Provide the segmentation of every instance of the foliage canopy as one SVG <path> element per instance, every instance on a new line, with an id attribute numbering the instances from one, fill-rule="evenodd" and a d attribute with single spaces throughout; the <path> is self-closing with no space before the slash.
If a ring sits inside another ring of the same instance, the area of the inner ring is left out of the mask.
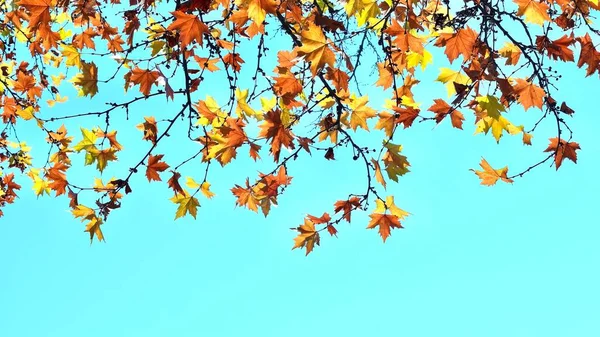
<path id="1" fill-rule="evenodd" d="M 368 209 L 370 201 L 375 203 L 367 228 L 377 228 L 384 242 L 409 214 L 397 206 L 393 197 L 383 194 L 388 184 L 409 172 L 410 164 L 397 141 L 402 130 L 423 123 L 440 124 L 490 135 L 498 143 L 504 135 L 521 136 L 523 145 L 531 145 L 534 132 L 543 123 L 554 125 L 545 155 L 511 176 L 507 167 L 495 168 L 483 158 L 474 172 L 485 186 L 510 182 L 548 161 L 558 170 L 566 159 L 576 163 L 579 147 L 565 118 L 575 114 L 558 92 L 559 74 L 551 67 L 559 62 L 576 64 L 588 76 L 600 74 L 600 54 L 593 40 L 600 35 L 591 18 L 600 8 L 598 0 L 348 0 L 343 2 L 324 0 L 129 0 L 126 4 L 116 0 L 0 0 L 0 105 L 2 121 L 0 137 L 0 207 L 16 202 L 20 177 L 30 177 L 35 195 L 67 196 L 73 216 L 83 222 L 90 238 L 105 239 L 101 228 L 113 209 L 120 208 L 132 191 L 131 176 L 144 174 L 149 182 L 163 183 L 170 191 L 176 219 L 189 215 L 196 218 L 201 198 L 212 198 L 210 172 L 218 166 L 227 166 L 239 156 L 274 162 L 270 171 L 234 184 L 231 189 L 238 206 L 266 215 L 292 182 L 287 163 L 319 155 L 331 161 L 349 153 L 366 171 L 366 188 L 334 201 L 333 208 L 319 216 L 307 215 L 297 230 L 293 248 L 304 248 L 308 255 L 319 242 L 323 232 L 336 236 L 340 222 L 350 222 L 355 211 Z M 431 102 L 421 104 L 413 92 L 427 72 L 434 72 L 447 89 Z M 100 175 L 126 156 L 130 171 L 110 173 L 115 177 L 74 182 L 71 173 L 91 164 Z M 60 107 L 69 97 L 80 96 L 80 102 L 106 102 L 105 110 L 64 113 Z M 522 110 L 539 117 L 529 126 L 513 124 L 507 117 L 508 110 Z M 161 101 L 168 111 L 152 116 L 135 107 L 147 100 Z M 177 141 L 177 149 L 192 151 L 183 158 L 170 159 L 170 151 L 157 151 L 158 144 Z M 388 99 L 380 109 L 363 92 L 365 85 L 377 87 Z M 135 133 L 141 150 L 128 153 L 116 138 Z M 40 134 L 50 149 L 29 148 Z M 186 176 L 193 166 L 203 174 L 195 178 Z M 363 139 L 374 139 L 377 149 L 361 143 Z M 101 95 L 105 92 L 115 92 L 125 89 L 124 95 Z M 46 160 L 33 165 L 32 154 Z M 125 127 L 130 118 L 137 127 Z"/>

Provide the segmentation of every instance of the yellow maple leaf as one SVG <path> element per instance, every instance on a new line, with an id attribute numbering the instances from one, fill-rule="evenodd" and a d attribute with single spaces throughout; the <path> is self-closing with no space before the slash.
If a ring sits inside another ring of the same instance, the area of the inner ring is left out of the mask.
<path id="1" fill-rule="evenodd" d="M 200 205 L 198 199 L 192 196 L 188 193 L 184 191 L 185 195 L 176 194 L 175 196 L 169 199 L 174 203 L 179 205 L 176 212 L 175 219 L 182 217 L 189 213 L 192 217 L 196 218 L 197 213 L 197 209 Z"/>
<path id="2" fill-rule="evenodd" d="M 33 189 L 37 197 L 38 196 L 45 194 L 44 193 L 48 195 L 50 194 L 51 188 L 49 187 L 49 183 L 48 181 L 43 179 L 40 175 L 40 171 L 39 169 L 31 168 L 29 172 L 28 171 L 28 176 L 32 179 L 33 183 L 32 189 Z"/>
<path id="3" fill-rule="evenodd" d="M 76 68 L 81 68 L 81 55 L 78 50 L 78 49 L 71 45 L 61 44 L 60 46 L 62 49 L 61 53 L 66 59 L 66 64 L 68 67 L 73 66 L 78 67 Z"/>
<path id="4" fill-rule="evenodd" d="M 445 84 L 448 92 L 448 97 L 453 96 L 456 92 L 454 84 L 455 83 L 466 85 L 470 84 L 471 82 L 470 78 L 462 73 L 461 71 L 454 71 L 448 68 L 440 68 L 440 73 L 436 80 Z"/>
<path id="5" fill-rule="evenodd" d="M 376 116 L 376 111 L 366 105 L 368 102 L 368 96 L 357 97 L 354 93 L 347 101 L 349 101 L 348 106 L 351 110 L 350 121 L 350 126 L 355 132 L 358 126 L 368 131 L 369 129 L 367 124 L 367 120 Z"/>
<path id="6" fill-rule="evenodd" d="M 551 20 L 548 14 L 549 7 L 546 3 L 540 2 L 533 0 L 513 0 L 518 6 L 517 15 L 525 16 L 525 21 L 536 24 L 543 25 L 545 21 L 549 21 Z"/>
<path id="7" fill-rule="evenodd" d="M 329 43 L 320 27 L 312 23 L 309 23 L 308 28 L 301 33 L 301 38 L 302 46 L 297 48 L 297 54 L 300 56 L 304 56 L 305 61 L 312 62 L 310 67 L 313 77 L 327 64 L 332 67 L 334 67 L 335 61 L 335 55 L 328 45 Z"/>
<path id="8" fill-rule="evenodd" d="M 515 135 L 523 132 L 524 127 L 514 125 L 504 117 L 502 116 L 500 112 L 505 110 L 504 106 L 499 102 L 497 98 L 489 95 L 477 97 L 478 106 L 485 114 L 476 124 L 475 134 L 482 133 L 487 134 L 491 130 L 493 136 L 498 143 L 504 131 L 505 131 L 512 135 Z"/>

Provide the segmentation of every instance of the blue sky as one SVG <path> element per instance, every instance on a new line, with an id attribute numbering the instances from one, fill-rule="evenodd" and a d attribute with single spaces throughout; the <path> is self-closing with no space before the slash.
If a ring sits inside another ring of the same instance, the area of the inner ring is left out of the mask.
<path id="1" fill-rule="evenodd" d="M 600 183 L 594 178 L 600 161 L 597 104 L 593 100 L 598 78 L 582 79 L 584 72 L 571 65 L 561 68 L 564 75 L 557 98 L 566 99 L 576 113 L 570 124 L 581 147 L 577 166 L 567 160 L 558 172 L 545 165 L 511 184 L 483 187 L 469 168 L 476 168 L 482 155 L 495 167 L 509 165 L 510 174 L 540 159 L 552 133 L 551 125 L 535 134 L 533 148 L 520 146 L 520 137 L 505 136 L 498 146 L 491 136 L 473 135 L 472 115 L 465 121 L 465 132 L 450 128 L 449 120 L 432 130 L 432 124 L 420 124 L 397 135 L 411 164 L 411 172 L 384 193 L 395 195 L 398 206 L 412 213 L 402 230 L 395 230 L 384 245 L 376 230 L 366 230 L 368 213 L 353 214 L 353 223 L 339 226 L 339 238 L 322 237 L 322 245 L 306 258 L 302 251 L 290 251 L 295 233 L 288 228 L 298 226 L 306 213 L 319 215 L 350 192 L 364 191 L 363 167 L 340 155 L 335 162 L 327 162 L 320 154 L 291 163 L 289 173 L 295 179 L 267 218 L 236 207 L 228 188 L 272 164 L 265 154 L 264 163 L 244 172 L 246 161 L 210 173 L 216 199 L 201 201 L 197 220 L 188 217 L 173 222 L 175 206 L 167 200 L 171 195 L 162 184 L 146 184 L 142 174 L 133 178 L 133 193 L 125 197 L 123 208 L 113 212 L 104 228 L 106 242 L 89 244 L 88 235 L 68 211 L 66 198 L 36 198 L 26 182 L 16 204 L 7 208 L 0 224 L 0 336 L 308 336 L 600 336 L 600 297 L 598 268 L 600 231 L 596 211 Z M 424 78 L 417 95 L 427 106 L 434 97 L 446 97 L 444 86 L 430 83 L 437 74 L 435 70 Z M 146 104 L 128 121 L 120 121 L 124 127 L 136 124 L 144 117 L 172 107 Z M 540 110 L 531 109 L 526 113 L 510 111 L 509 119 L 532 121 Z M 122 154 L 122 165 L 104 175 L 105 179 L 139 159 Z M 125 146 L 142 136 L 131 128 L 119 138 Z M 386 95 L 370 96 L 377 109 Z M 157 152 L 185 156 L 170 148 L 159 148 Z M 64 109 L 81 108 L 70 102 Z"/>

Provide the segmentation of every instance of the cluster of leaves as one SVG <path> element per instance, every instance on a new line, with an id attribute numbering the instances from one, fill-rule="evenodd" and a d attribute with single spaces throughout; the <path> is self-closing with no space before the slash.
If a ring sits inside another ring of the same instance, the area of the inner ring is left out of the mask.
<path id="1" fill-rule="evenodd" d="M 552 159 L 557 170 L 566 157 L 576 163 L 578 147 L 564 118 L 575 113 L 568 105 L 553 98 L 559 76 L 548 64 L 554 62 L 573 62 L 590 76 L 600 72 L 600 54 L 593 41 L 600 33 L 591 23 L 592 12 L 600 10 L 598 0 L 385 0 L 195 0 L 168 2 L 157 0 L 131 0 L 124 5 L 118 0 L 0 0 L 0 106 L 3 126 L 0 135 L 0 207 L 15 201 L 20 186 L 15 181 L 15 172 L 29 176 L 36 195 L 66 195 L 74 216 L 84 222 L 91 239 L 103 240 L 102 226 L 112 210 L 121 207 L 123 195 L 132 192 L 131 177 L 142 170 L 149 182 L 166 181 L 176 208 L 175 218 L 197 215 L 198 196 L 213 197 L 208 180 L 211 164 L 230 165 L 241 150 L 256 162 L 267 153 L 275 164 L 272 170 L 230 188 L 238 206 L 266 215 L 292 181 L 288 173 L 288 162 L 322 151 L 326 159 L 332 160 L 346 149 L 366 169 L 366 189 L 334 202 L 333 217 L 326 213 L 319 217 L 307 214 L 292 247 L 312 251 L 323 230 L 335 237 L 340 221 L 350 222 L 353 211 L 368 209 L 369 201 L 376 202 L 367 228 L 377 228 L 384 242 L 409 214 L 396 206 L 393 197 L 379 195 L 388 183 L 406 174 L 410 165 L 396 139 L 400 130 L 424 122 L 442 123 L 446 118 L 454 129 L 463 129 L 467 111 L 474 116 L 474 133 L 490 133 L 497 143 L 503 135 L 520 135 L 525 145 L 531 145 L 533 133 L 545 119 L 556 125 L 544 158 L 510 177 L 507 168 L 495 169 L 483 158 L 481 162 L 482 171 L 474 170 L 484 186 L 509 181 Z M 100 174 L 109 168 L 124 149 L 116 137 L 129 129 L 112 130 L 111 123 L 119 109 L 139 122 L 136 129 L 147 148 L 127 171 L 107 181 L 96 178 L 90 186 L 73 181 L 69 172 L 80 165 L 94 165 Z M 450 66 L 432 70 L 440 72 L 436 80 L 446 85 L 448 98 L 435 98 L 429 108 L 422 110 L 413 92 L 420 82 L 416 77 L 431 68 L 435 48 L 444 53 Z M 65 102 L 70 91 L 94 101 L 101 90 L 124 86 L 123 102 L 108 102 L 106 110 L 57 114 L 56 107 Z M 194 153 L 174 166 L 169 153 L 157 153 L 156 148 L 177 128 L 184 128 Z M 50 148 L 46 162 L 34 167 L 28 145 L 20 140 L 18 131 L 30 124 L 41 129 Z M 160 98 L 183 105 L 170 104 L 166 120 L 129 112 L 137 102 Z M 528 128 L 508 121 L 507 112 L 516 106 L 538 111 L 539 120 Z M 228 82 L 228 101 L 205 95 L 212 87 L 205 79 L 213 73 Z M 361 91 L 361 83 L 378 87 L 390 98 L 378 110 Z M 205 168 L 200 182 L 188 176 L 182 187 L 184 167 L 192 162 Z M 376 150 L 358 143 L 356 135 L 372 131 L 382 145 Z M 359 68 L 369 70 L 375 59 L 377 77 L 358 79 Z M 81 136 L 68 136 L 67 125 L 80 125 Z M 92 208 L 80 202 L 82 193 L 95 202 Z M 102 117 L 103 125 L 93 125 L 92 117 Z M 256 65 L 248 67 L 247 58 L 256 58 Z M 70 161 L 81 153 L 84 162 Z M 248 89 L 241 76 L 252 79 Z M 76 72 L 67 82 L 66 73 Z"/>

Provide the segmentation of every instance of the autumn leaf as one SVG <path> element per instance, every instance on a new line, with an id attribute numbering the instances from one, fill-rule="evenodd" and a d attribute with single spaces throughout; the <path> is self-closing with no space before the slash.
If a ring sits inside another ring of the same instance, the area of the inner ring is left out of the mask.
<path id="1" fill-rule="evenodd" d="M 304 57 L 307 62 L 312 62 L 310 67 L 313 77 L 316 76 L 317 72 L 322 69 L 323 69 L 327 63 L 330 67 L 334 67 L 335 61 L 335 55 L 328 45 L 329 44 L 321 29 L 313 23 L 308 23 L 308 29 L 302 31 L 301 38 L 302 46 L 297 48 L 297 54 Z"/>
<path id="2" fill-rule="evenodd" d="M 498 50 L 499 54 L 507 59 L 505 64 L 508 65 L 516 65 L 518 62 L 522 53 L 521 49 L 512 43 L 510 42 L 506 42 L 504 46 L 500 49 Z"/>
<path id="3" fill-rule="evenodd" d="M 389 214 L 372 213 L 374 214 L 369 215 L 371 219 L 366 229 L 372 229 L 378 226 L 380 235 L 385 243 L 387 238 L 391 235 L 391 229 L 396 228 L 403 228 L 397 216 Z"/>
<path id="4" fill-rule="evenodd" d="M 269 14 L 273 14 L 277 11 L 278 1 L 274 0 L 250 0 L 248 7 L 248 17 L 252 20 L 258 25 L 260 25 L 264 22 L 267 13 Z"/>
<path id="5" fill-rule="evenodd" d="M 152 116 L 148 116 L 150 117 L 144 117 L 144 122 L 136 126 L 139 130 L 143 131 L 143 139 L 151 141 L 153 144 L 156 143 L 157 139 L 158 132 L 157 129 L 157 123 L 154 117 Z"/>
<path id="6" fill-rule="evenodd" d="M 557 171 L 566 157 L 575 163 L 577 163 L 577 155 L 576 151 L 581 149 L 577 142 L 570 142 L 554 137 L 556 138 L 550 138 L 550 144 L 544 152 L 554 152 L 555 162 L 555 167 Z"/>
<path id="7" fill-rule="evenodd" d="M 443 100 L 441 99 L 435 99 L 434 104 L 427 110 L 436 113 L 435 119 L 438 124 L 449 114 L 451 115 L 451 122 L 453 127 L 460 129 L 462 129 L 462 124 L 464 120 L 463 114 L 459 111 L 454 109 Z"/>
<path id="8" fill-rule="evenodd" d="M 50 10 L 51 7 L 56 7 L 52 0 L 21 0 L 17 2 L 21 6 L 25 7 L 29 12 L 28 20 L 30 28 L 34 28 L 39 24 L 49 24 L 51 19 Z"/>
<path id="9" fill-rule="evenodd" d="M 316 231 L 314 222 L 313 222 L 307 218 L 304 220 L 304 224 L 300 226 L 295 229 L 299 232 L 298 236 L 294 240 L 294 245 L 292 249 L 301 248 L 305 248 L 307 256 L 313 249 L 315 244 L 318 245 L 320 244 L 320 240 L 319 233 Z"/>
<path id="10" fill-rule="evenodd" d="M 179 39 L 181 42 L 183 48 L 184 48 L 195 40 L 201 47 L 203 44 L 202 35 L 209 32 L 208 26 L 199 19 L 197 15 L 189 14 L 179 11 L 175 11 L 170 13 L 177 19 L 166 28 L 169 30 L 175 30 L 179 32 Z"/>
<path id="11" fill-rule="evenodd" d="M 501 115 L 501 111 L 505 111 L 505 107 L 500 103 L 496 97 L 488 95 L 477 97 L 475 101 L 478 103 L 478 107 L 481 112 L 481 118 L 476 123 L 476 127 L 475 134 L 483 132 L 486 134 L 491 130 L 493 136 L 498 143 L 503 134 L 503 130 L 512 135 L 515 135 L 523 132 L 523 126 L 516 126 Z"/>
<path id="12" fill-rule="evenodd" d="M 482 158 L 480 165 L 484 171 L 480 171 L 471 169 L 481 180 L 481 185 L 492 186 L 500 179 L 505 182 L 510 183 L 514 181 L 507 177 L 508 167 L 504 167 L 500 169 L 493 169 L 486 160 Z"/>
<path id="13" fill-rule="evenodd" d="M 469 59 L 473 51 L 478 35 L 475 31 L 468 27 L 465 28 L 460 29 L 455 33 L 450 34 L 444 33 L 438 38 L 435 44 L 437 46 L 445 46 L 445 53 L 451 63 L 462 54 L 464 62 Z"/>
<path id="14" fill-rule="evenodd" d="M 270 152 L 272 153 L 275 163 L 279 161 L 280 152 L 282 146 L 291 149 L 295 148 L 293 141 L 294 137 L 293 133 L 283 123 L 281 119 L 281 110 L 271 110 L 264 115 L 264 123 L 260 125 L 261 131 L 260 129 L 259 137 L 264 137 L 272 142 Z"/>
<path id="15" fill-rule="evenodd" d="M 358 126 L 368 131 L 369 129 L 367 124 L 367 120 L 376 116 L 376 111 L 366 105 L 368 102 L 368 96 L 356 97 L 356 95 L 352 95 L 348 100 L 349 101 L 348 106 L 351 111 L 350 122 L 350 126 L 355 132 Z"/>
<path id="16" fill-rule="evenodd" d="M 545 21 L 550 21 L 550 18 L 548 14 L 549 7 L 546 3 L 533 0 L 513 0 L 518 6 L 517 15 L 525 16 L 525 21 L 536 24 L 543 25 Z"/>
<path id="17" fill-rule="evenodd" d="M 136 84 L 140 84 L 140 92 L 147 96 L 149 96 L 152 85 L 156 83 L 161 74 L 157 71 L 153 71 L 148 69 L 144 70 L 137 67 L 131 71 L 130 81 Z"/>
<path id="18" fill-rule="evenodd" d="M 200 205 L 198 199 L 191 195 L 184 191 L 184 195 L 177 194 L 169 200 L 178 205 L 176 212 L 175 219 L 185 216 L 186 214 L 190 214 L 195 220 L 197 213 L 197 209 Z"/>
<path id="19" fill-rule="evenodd" d="M 88 63 L 82 61 L 80 65 L 81 65 L 81 73 L 77 75 L 71 80 L 73 84 L 79 86 L 83 95 L 93 97 L 98 91 L 98 69 L 96 65 L 92 62 Z"/>
<path id="20" fill-rule="evenodd" d="M 148 160 L 146 172 L 146 176 L 149 181 L 162 181 L 158 173 L 164 171 L 170 167 L 167 163 L 161 161 L 164 155 L 160 154 L 155 156 L 153 155 L 149 155 Z"/>
<path id="21" fill-rule="evenodd" d="M 545 97 L 545 93 L 543 89 L 536 85 L 531 82 L 527 81 L 523 79 L 518 78 L 513 80 L 516 82 L 513 88 L 518 95 L 518 100 L 523 106 L 526 110 L 533 106 L 537 107 L 541 109 L 543 105 L 543 98 Z"/>
<path id="22" fill-rule="evenodd" d="M 406 157 L 400 154 L 402 147 L 401 145 L 397 145 L 390 142 L 384 142 L 384 147 L 387 151 L 385 153 L 382 157 L 382 160 L 389 178 L 397 182 L 398 180 L 398 176 L 401 176 L 409 172 L 408 168 L 409 164 Z"/>

